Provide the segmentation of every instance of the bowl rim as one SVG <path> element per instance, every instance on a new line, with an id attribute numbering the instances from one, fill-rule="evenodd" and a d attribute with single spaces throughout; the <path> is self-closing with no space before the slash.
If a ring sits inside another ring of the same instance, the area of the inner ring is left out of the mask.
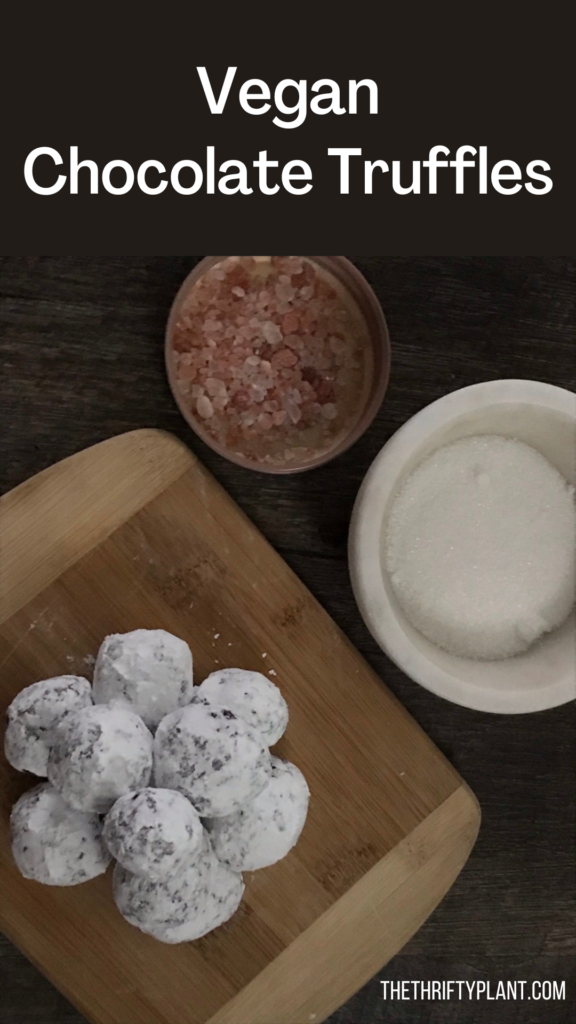
<path id="1" fill-rule="evenodd" d="M 576 696 L 574 675 L 566 674 L 546 688 L 526 691 L 483 688 L 457 678 L 429 660 L 398 625 L 382 576 L 379 559 L 373 556 L 379 546 L 383 512 L 404 466 L 428 437 L 440 428 L 474 410 L 497 404 L 531 404 L 564 414 L 576 424 L 576 395 L 564 388 L 538 381 L 513 378 L 480 382 L 449 393 L 424 407 L 401 426 L 384 445 L 370 466 L 357 495 L 351 518 L 348 546 L 349 571 L 354 595 L 364 622 L 375 640 L 392 661 L 414 681 L 438 696 L 457 704 L 479 711 L 510 714 L 525 713 L 549 709 L 566 703 Z"/>
<path id="2" fill-rule="evenodd" d="M 362 294 L 374 318 L 382 351 L 382 368 L 376 388 L 353 429 L 340 444 L 304 465 L 275 466 L 271 464 L 256 464 L 245 458 L 239 453 L 231 451 L 212 437 L 193 416 L 180 393 L 177 383 L 175 367 L 172 358 L 172 332 L 180 307 L 194 282 L 198 278 L 217 262 L 227 258 L 226 256 L 205 256 L 191 269 L 182 282 L 172 302 L 165 328 L 164 355 L 165 367 L 171 392 L 181 414 L 194 433 L 210 448 L 226 460 L 251 471 L 275 475 L 291 475 L 312 470 L 328 463 L 352 447 L 371 425 L 385 397 L 390 376 L 391 358 L 391 346 L 388 325 L 381 305 L 372 287 L 361 271 L 345 256 L 304 257 L 311 261 L 320 260 L 329 261 L 345 275 L 351 278 L 355 286 Z"/>

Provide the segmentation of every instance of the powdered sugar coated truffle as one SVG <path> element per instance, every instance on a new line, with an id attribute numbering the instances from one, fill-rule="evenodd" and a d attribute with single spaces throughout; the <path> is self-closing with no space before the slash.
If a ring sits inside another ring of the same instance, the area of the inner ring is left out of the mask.
<path id="1" fill-rule="evenodd" d="M 97 814 L 86 813 L 70 808 L 49 783 L 42 783 L 25 793 L 13 807 L 10 820 L 12 850 L 17 866 L 24 877 L 49 885 L 69 886 L 81 883 L 104 873 L 112 857 L 103 842 L 101 821 Z"/>
<path id="2" fill-rule="evenodd" d="M 55 726 L 71 711 L 90 706 L 92 702 L 91 686 L 87 679 L 72 675 L 64 675 L 40 681 L 22 689 L 7 709 L 7 726 L 5 736 L 5 755 L 11 765 L 21 771 L 27 771 L 42 777 L 46 776 L 49 751 L 53 742 Z"/>
<path id="3" fill-rule="evenodd" d="M 98 704 L 114 700 L 122 703 L 141 717 L 149 728 L 155 729 L 165 715 L 189 703 L 193 695 L 193 672 L 192 655 L 189 647 L 183 640 L 163 630 L 138 629 L 124 634 L 116 634 L 107 636 L 100 648 L 95 665 L 93 686 L 94 702 Z"/>
<path id="4" fill-rule="evenodd" d="M 249 724 L 261 734 L 268 746 L 274 746 L 285 732 L 288 722 L 288 707 L 278 687 L 268 678 L 259 672 L 233 668 L 228 668 L 211 673 L 198 689 L 199 694 L 230 709 Z"/>
<path id="5" fill-rule="evenodd" d="M 160 880 L 180 869 L 200 846 L 203 840 L 204 830 L 199 816 L 188 799 L 176 791 L 156 788 L 146 788 L 136 792 L 126 794 L 118 799 L 106 817 L 104 827 L 104 837 L 109 849 L 121 865 L 132 873 L 154 881 Z"/>
<path id="6" fill-rule="evenodd" d="M 69 714 L 59 726 L 48 760 L 48 778 L 69 806 L 86 811 L 107 812 L 118 798 L 129 791 L 141 789 L 149 784 L 152 768 L 152 735 L 138 716 L 122 707 L 103 705 L 96 705 Z"/>
<path id="7" fill-rule="evenodd" d="M 216 855 L 226 866 L 235 871 L 256 870 L 272 865 L 284 857 L 298 841 L 306 819 L 309 800 L 309 788 L 301 771 L 292 763 L 273 757 L 271 767 L 271 775 L 267 785 L 250 804 L 231 815 L 206 822 Z"/>
<path id="8" fill-rule="evenodd" d="M 244 890 L 242 878 L 219 865 L 204 832 L 201 849 L 181 870 L 158 882 L 147 880 L 128 872 L 119 863 L 114 870 L 114 897 L 117 907 L 129 923 L 164 942 L 174 943 L 195 940 L 230 919 L 240 903 Z"/>
<path id="9" fill-rule="evenodd" d="M 223 924 L 231 918 L 240 905 L 245 889 L 241 874 L 232 871 L 218 861 L 212 853 L 210 865 L 210 876 L 205 897 L 197 907 L 180 925 L 159 929 L 154 936 L 163 942 L 173 944 L 197 940 Z"/>
<path id="10" fill-rule="evenodd" d="M 170 714 L 159 725 L 154 741 L 155 777 L 158 786 L 177 790 L 187 796 L 201 815 L 214 817 L 231 813 L 256 796 L 266 785 L 270 768 L 270 755 L 262 737 L 229 709 L 201 700 Z"/>

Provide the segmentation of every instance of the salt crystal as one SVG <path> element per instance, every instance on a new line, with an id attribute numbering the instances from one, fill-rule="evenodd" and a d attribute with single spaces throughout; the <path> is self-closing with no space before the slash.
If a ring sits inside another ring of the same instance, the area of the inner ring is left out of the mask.
<path id="1" fill-rule="evenodd" d="M 290 421 L 295 424 L 299 422 L 301 418 L 301 411 L 298 405 L 294 401 L 289 398 L 284 398 L 284 408 Z"/>
<path id="2" fill-rule="evenodd" d="M 292 275 L 299 275 L 303 273 L 303 266 L 301 260 L 297 257 L 291 257 L 286 261 L 286 265 L 288 272 Z"/>
<path id="3" fill-rule="evenodd" d="M 254 402 L 258 404 L 262 402 L 265 398 L 267 393 L 267 389 L 257 384 L 255 384 L 250 387 L 249 392 L 250 399 Z"/>
<path id="4" fill-rule="evenodd" d="M 296 294 L 296 289 L 293 288 L 290 282 L 290 277 L 283 280 L 281 276 L 279 283 L 275 287 L 275 292 L 277 297 L 281 303 L 289 304 Z"/>
<path id="5" fill-rule="evenodd" d="M 329 342 L 331 351 L 335 354 L 340 354 L 345 352 L 348 346 L 346 341 L 341 338 L 334 335 L 330 337 Z"/>
<path id="6" fill-rule="evenodd" d="M 238 297 L 241 298 L 245 297 L 246 293 L 244 289 L 240 286 L 236 286 L 231 289 L 232 294 L 233 294 Z"/>
<path id="7" fill-rule="evenodd" d="M 197 401 L 196 409 L 197 408 L 198 415 L 204 419 L 208 419 L 212 417 L 214 412 L 212 403 L 206 395 L 202 395 Z"/>
<path id="8" fill-rule="evenodd" d="M 297 314 L 294 312 L 288 312 L 283 316 L 282 323 L 282 329 L 285 335 L 289 335 L 293 334 L 298 330 L 299 322 Z"/>
<path id="9" fill-rule="evenodd" d="M 283 335 L 279 327 L 271 321 L 265 321 L 262 325 L 262 332 L 265 339 L 271 345 L 279 344 L 282 340 Z"/>
<path id="10" fill-rule="evenodd" d="M 221 394 L 226 394 L 226 387 L 225 383 L 221 380 L 217 378 L 210 377 L 206 379 L 205 384 L 206 389 L 210 395 Z"/>
<path id="11" fill-rule="evenodd" d="M 332 420 L 336 418 L 337 414 L 337 410 L 336 406 L 332 403 L 327 403 L 322 406 L 322 416 L 327 420 Z"/>
<path id="12" fill-rule="evenodd" d="M 456 441 L 437 450 L 409 475 L 392 505 L 388 521 L 384 551 L 385 563 L 398 601 L 412 624 L 433 643 L 456 655 L 478 659 L 498 659 L 517 655 L 566 619 L 574 603 L 576 513 L 572 492 L 564 478 L 537 450 L 517 440 L 485 434 Z"/>
<path id="13" fill-rule="evenodd" d="M 297 335 L 292 334 L 284 337 L 284 343 L 287 347 L 292 349 L 297 352 L 301 353 L 305 346 L 303 338 Z"/>

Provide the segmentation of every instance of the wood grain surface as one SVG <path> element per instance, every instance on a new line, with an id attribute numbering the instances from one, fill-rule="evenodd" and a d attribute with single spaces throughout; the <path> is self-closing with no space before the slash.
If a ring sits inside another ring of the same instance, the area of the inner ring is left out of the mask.
<path id="1" fill-rule="evenodd" d="M 0 713 L 25 684 L 67 672 L 90 676 L 88 665 L 106 634 L 141 628 L 165 628 L 186 640 L 192 648 L 199 682 L 218 667 L 235 666 L 265 671 L 279 683 L 290 707 L 290 724 L 276 751 L 302 768 L 312 793 L 305 833 L 290 856 L 266 872 L 246 874 L 246 896 L 234 920 L 200 942 L 167 948 L 121 920 L 111 900 L 110 873 L 79 888 L 56 890 L 21 879 L 9 854 L 9 809 L 29 780 L 0 760 L 0 928 L 97 1024 L 307 1024 L 311 1016 L 320 1023 L 401 948 L 451 885 L 476 839 L 480 816 L 475 799 L 458 776 L 293 573 L 192 453 L 177 439 L 157 430 L 138 430 L 110 439 L 60 462 L 0 499 L 0 527 L 8 545 L 0 587 L 4 612 L 0 621 Z"/>
<path id="2" fill-rule="evenodd" d="M 184 425 L 167 389 L 162 360 L 162 334 L 170 303 L 183 277 L 199 257 L 4 257 L 0 262 L 0 339 L 3 357 L 0 444 L 0 482 L 4 492 L 61 458 L 119 432 L 143 426 L 162 427 L 180 436 L 199 456 L 302 579 L 379 674 L 468 781 L 482 804 L 483 825 L 473 854 L 447 897 L 398 956 L 349 1002 L 331 1016 L 331 1024 L 545 1024 L 562 1024 L 573 1018 L 576 983 L 574 805 L 575 719 L 573 705 L 519 718 L 476 713 L 441 700 L 411 682 L 379 651 L 362 623 L 351 594 L 346 567 L 346 535 L 352 503 L 368 465 L 390 435 L 418 409 L 451 390 L 486 379 L 528 376 L 575 390 L 576 260 L 563 257 L 351 257 L 372 283 L 382 303 L 391 331 L 393 362 L 389 390 L 376 422 L 350 452 L 319 471 L 283 480 L 242 471 L 209 452 Z M 566 979 L 568 996 L 565 1002 L 479 1002 L 383 1000 L 380 980 L 502 979 Z M 0 1021 L 4 1024 L 79 1024 L 82 1018 L 7 941 L 0 945 Z"/>

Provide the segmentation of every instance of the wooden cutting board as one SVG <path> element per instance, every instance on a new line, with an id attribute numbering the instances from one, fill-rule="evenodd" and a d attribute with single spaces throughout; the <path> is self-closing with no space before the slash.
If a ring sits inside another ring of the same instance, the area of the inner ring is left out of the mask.
<path id="1" fill-rule="evenodd" d="M 439 902 L 463 866 L 476 837 L 480 814 L 473 794 L 288 567 L 184 445 L 166 434 L 146 429 L 120 436 L 69 458 L 15 489 L 0 501 L 2 553 L 0 633 L 0 702 L 3 710 L 21 688 L 41 678 L 64 673 L 91 674 L 91 661 L 106 633 L 162 627 L 186 639 L 193 649 L 198 681 L 217 667 L 236 666 L 270 672 L 289 702 L 290 725 L 276 752 L 301 767 L 312 789 L 309 817 L 298 847 L 280 864 L 245 876 L 247 895 L 230 923 L 196 943 L 166 947 L 123 921 L 112 902 L 110 874 L 74 888 L 53 889 L 20 878 L 9 850 L 8 823 L 11 804 L 32 782 L 11 769 L 1 756 L 0 928 L 92 1022 L 111 1024 L 319 1024 L 399 950 Z"/>

